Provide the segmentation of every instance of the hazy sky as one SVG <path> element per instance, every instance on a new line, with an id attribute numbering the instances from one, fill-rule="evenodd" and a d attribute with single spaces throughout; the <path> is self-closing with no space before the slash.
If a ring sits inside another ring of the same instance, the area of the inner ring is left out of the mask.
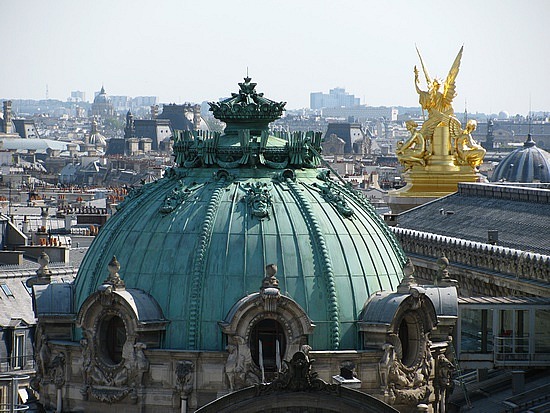
<path id="1" fill-rule="evenodd" d="M 72 90 L 85 90 L 88 101 L 103 84 L 109 95 L 155 95 L 161 102 L 212 101 L 236 91 L 247 70 L 265 96 L 274 100 L 288 102 L 287 108 L 309 107 L 309 92 L 320 91 L 327 93 L 330 88 L 343 87 L 369 105 L 418 105 L 413 80 L 413 66 L 420 64 L 414 46 L 417 44 L 432 75 L 444 79 L 461 45 L 464 49 L 454 106 L 456 111 L 463 111 L 465 100 L 469 112 L 493 112 L 528 113 L 530 100 L 532 110 L 550 110 L 550 0 L 383 1 L 265 0 L 153 0 L 0 0 L 0 26 L 3 37 L 0 70 L 0 97 L 44 99 L 48 85 L 49 98 L 66 100 Z"/>

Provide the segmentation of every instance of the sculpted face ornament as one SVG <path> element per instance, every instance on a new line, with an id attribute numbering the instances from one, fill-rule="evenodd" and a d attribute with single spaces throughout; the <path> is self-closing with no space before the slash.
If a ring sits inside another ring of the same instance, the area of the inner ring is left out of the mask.
<path id="1" fill-rule="evenodd" d="M 272 187 L 266 183 L 256 182 L 256 183 L 247 185 L 248 189 L 247 193 L 245 197 L 245 201 L 252 211 L 252 215 L 258 218 L 258 219 L 269 218 L 269 211 L 272 205 L 272 198 L 270 192 Z"/>

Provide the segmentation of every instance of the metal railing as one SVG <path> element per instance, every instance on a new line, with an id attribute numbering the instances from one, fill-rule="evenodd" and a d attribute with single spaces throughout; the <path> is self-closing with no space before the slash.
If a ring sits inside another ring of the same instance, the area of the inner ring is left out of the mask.
<path id="1" fill-rule="evenodd" d="M 23 355 L 23 356 L 0 358 L 0 373 L 11 372 L 19 370 L 28 370 L 35 369 L 35 363 L 34 359 L 32 355 Z"/>
<path id="2" fill-rule="evenodd" d="M 25 411 L 29 409 L 29 405 L 22 405 L 18 404 L 14 405 L 8 404 L 0 404 L 0 413 L 8 413 Z"/>
<path id="3" fill-rule="evenodd" d="M 528 336 L 494 336 L 494 360 L 495 366 L 550 366 L 550 352 L 544 351 L 536 351 L 535 343 L 532 342 L 533 338 Z M 550 341 L 550 335 L 545 338 Z M 536 338 L 541 340 L 541 337 Z"/>

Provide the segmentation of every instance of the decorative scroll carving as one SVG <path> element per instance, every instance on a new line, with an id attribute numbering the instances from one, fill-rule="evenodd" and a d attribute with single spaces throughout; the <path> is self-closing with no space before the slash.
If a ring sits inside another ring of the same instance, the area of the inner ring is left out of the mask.
<path id="1" fill-rule="evenodd" d="M 123 399 L 132 392 L 132 388 L 114 389 L 107 387 L 92 387 L 90 390 L 92 396 L 99 401 L 111 404 L 119 401 Z"/>

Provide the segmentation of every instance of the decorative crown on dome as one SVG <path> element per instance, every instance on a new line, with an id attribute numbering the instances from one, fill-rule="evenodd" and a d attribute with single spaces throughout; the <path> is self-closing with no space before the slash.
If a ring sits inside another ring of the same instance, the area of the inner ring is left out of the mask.
<path id="1" fill-rule="evenodd" d="M 209 102 L 210 108 L 214 117 L 222 121 L 227 122 L 242 120 L 263 120 L 271 122 L 281 117 L 287 102 L 276 102 L 263 97 L 263 93 L 257 93 L 255 89 L 256 83 L 252 83 L 250 77 L 244 77 L 244 83 L 238 83 L 240 87 L 239 93 L 232 93 L 231 97 L 223 100 L 219 103 L 213 102 Z"/>

